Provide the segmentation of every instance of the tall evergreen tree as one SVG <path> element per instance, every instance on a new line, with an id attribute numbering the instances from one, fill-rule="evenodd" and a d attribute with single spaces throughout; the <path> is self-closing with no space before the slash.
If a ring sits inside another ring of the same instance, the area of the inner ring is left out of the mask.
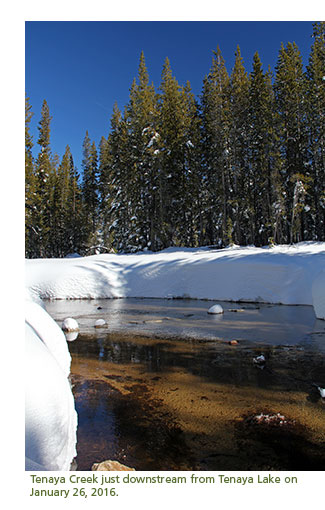
<path id="1" fill-rule="evenodd" d="M 270 73 L 264 73 L 258 53 L 256 51 L 253 61 L 253 69 L 250 76 L 249 93 L 249 109 L 248 113 L 249 127 L 249 169 L 251 188 L 248 197 L 250 210 L 252 211 L 252 237 L 255 245 L 266 245 L 270 239 L 274 239 L 274 226 L 276 221 L 274 204 L 278 203 L 277 170 L 277 161 L 274 156 L 276 152 L 276 140 L 274 127 L 274 99 Z"/>
<path id="2" fill-rule="evenodd" d="M 237 46 L 235 62 L 230 78 L 231 88 L 230 93 L 231 103 L 230 107 L 231 121 L 230 144 L 231 151 L 230 154 L 231 160 L 230 187 L 232 191 L 232 196 L 231 200 L 232 208 L 232 217 L 234 228 L 235 241 L 239 244 L 250 244 L 254 242 L 254 224 L 251 194 L 252 184 L 252 179 L 249 170 L 249 125 L 248 121 L 249 101 L 249 79 L 243 64 L 240 48 Z"/>
<path id="3" fill-rule="evenodd" d="M 230 206 L 232 194 L 230 179 L 230 80 L 219 46 L 214 54 L 210 71 L 204 81 L 201 99 L 202 131 L 202 154 L 204 170 L 204 177 L 202 181 L 203 205 L 204 211 L 203 215 L 204 219 L 201 238 L 204 244 L 217 244 L 221 246 L 228 244 L 227 223 L 230 213 Z"/>
<path id="4" fill-rule="evenodd" d="M 35 242 L 34 238 L 36 233 L 33 226 L 35 194 L 35 184 L 34 165 L 32 152 L 33 142 L 30 132 L 30 124 L 33 114 L 31 110 L 31 106 L 29 103 L 29 99 L 27 96 L 25 99 L 25 250 L 27 256 L 34 256 L 34 249 L 33 247 Z"/>
<path id="5" fill-rule="evenodd" d="M 98 244 L 98 215 L 99 211 L 98 208 L 99 204 L 98 193 L 98 157 L 95 142 L 91 143 L 88 132 L 87 130 L 83 143 L 83 154 L 82 167 L 83 173 L 82 188 L 82 192 L 84 212 L 85 229 L 88 235 L 89 248 L 92 248 Z"/>
<path id="6" fill-rule="evenodd" d="M 133 169 L 130 163 L 129 147 L 129 137 L 126 119 L 126 115 L 123 116 L 115 103 L 111 120 L 111 131 L 108 140 L 108 147 L 111 163 L 112 189 L 109 214 L 110 220 L 110 233 L 114 249 L 118 251 L 129 251 L 129 237 L 131 229 L 132 207 L 132 197 Z"/>
<path id="7" fill-rule="evenodd" d="M 309 235 L 314 239 L 325 241 L 325 22 L 314 23 L 313 34 L 314 41 L 312 46 L 306 75 L 307 79 L 307 124 L 309 155 L 308 159 L 311 182 L 311 191 L 306 208 L 310 210 L 307 220 L 307 227 Z"/>
<path id="8" fill-rule="evenodd" d="M 155 249 L 158 241 L 160 216 L 159 205 L 159 194 L 158 175 L 159 171 L 158 160 L 160 136 L 157 130 L 157 101 L 154 87 L 150 83 L 143 52 L 141 52 L 137 79 L 132 84 L 129 103 L 127 109 L 127 119 L 130 144 L 130 157 L 133 170 L 132 223 L 129 245 L 135 249 L 148 248 Z"/>
<path id="9" fill-rule="evenodd" d="M 305 170 L 306 156 L 305 103 L 304 91 L 305 83 L 301 56 L 296 43 L 288 43 L 287 48 L 282 44 L 279 54 L 276 68 L 275 91 L 280 121 L 279 125 L 281 137 L 281 155 L 284 163 L 283 170 L 283 187 L 285 195 L 285 206 L 286 234 L 287 242 L 299 241 L 305 239 L 304 228 L 304 212 L 302 207 L 298 214 L 292 215 L 295 199 L 296 182 L 301 182 L 305 187 L 308 182 Z"/>
<path id="10" fill-rule="evenodd" d="M 184 129 L 184 169 L 185 177 L 184 200 L 184 222 L 182 234 L 182 244 L 186 246 L 197 246 L 202 242 L 203 236 L 203 204 L 202 181 L 203 180 L 201 150 L 201 124 L 198 105 L 191 90 L 190 84 L 188 81 L 182 90 L 183 98 L 182 98 L 185 122 Z"/>
<path id="11" fill-rule="evenodd" d="M 52 210 L 51 247 L 52 256 L 59 257 L 64 257 L 67 253 L 67 220 L 69 213 L 69 201 L 68 197 L 69 189 L 69 162 L 71 153 L 69 146 L 67 146 L 61 162 L 56 173 L 53 189 L 53 196 L 52 200 L 53 206 Z"/>
<path id="12" fill-rule="evenodd" d="M 108 140 L 102 135 L 99 146 L 99 167 L 98 165 L 99 172 L 98 181 L 99 203 L 100 230 L 102 250 L 106 251 L 111 248 L 112 240 L 110 232 L 110 214 L 113 188 L 112 183 L 112 172 L 111 168 L 112 164 L 112 160 L 110 152 L 110 145 Z"/>
<path id="13" fill-rule="evenodd" d="M 51 217 L 51 212 L 50 208 L 53 179 L 53 168 L 50 144 L 50 123 L 52 118 L 50 114 L 47 102 L 44 99 L 41 111 L 41 119 L 38 126 L 39 134 L 38 143 L 40 147 L 40 151 L 35 164 L 35 198 L 33 220 L 33 227 L 36 234 L 34 245 L 34 252 L 35 256 L 42 257 L 49 255 L 48 245 L 49 241 Z"/>
<path id="14" fill-rule="evenodd" d="M 182 233 L 185 219 L 184 214 L 185 210 L 184 197 L 184 193 L 186 178 L 184 170 L 184 165 L 186 136 L 184 128 L 186 124 L 184 106 L 184 96 L 182 90 L 172 72 L 168 58 L 166 58 L 163 68 L 160 89 L 159 103 L 160 107 L 159 116 L 159 127 L 158 131 L 162 148 L 160 152 L 161 192 L 161 203 L 160 208 L 162 212 L 162 216 L 161 239 L 163 247 L 184 244 Z"/>

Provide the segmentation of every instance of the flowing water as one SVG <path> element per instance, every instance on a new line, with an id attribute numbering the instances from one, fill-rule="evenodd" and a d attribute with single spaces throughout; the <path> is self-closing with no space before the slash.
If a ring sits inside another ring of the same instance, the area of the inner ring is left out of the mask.
<path id="1" fill-rule="evenodd" d="M 198 300 L 116 299 L 100 300 L 51 301 L 46 303 L 47 310 L 61 326 L 63 318 L 72 317 L 78 321 L 80 331 L 76 340 L 67 342 L 72 356 L 71 377 L 78 415 L 77 470 L 90 470 L 93 463 L 109 459 L 117 460 L 138 470 L 323 470 L 325 466 L 325 406 L 314 384 L 325 387 L 325 322 L 316 320 L 312 306 L 282 306 L 247 303 L 221 303 L 225 313 L 211 316 L 207 312 L 213 302 Z M 263 353 L 266 359 L 265 365 L 256 364 L 252 359 Z M 94 328 L 95 321 L 101 317 L 108 324 L 101 328 Z"/>

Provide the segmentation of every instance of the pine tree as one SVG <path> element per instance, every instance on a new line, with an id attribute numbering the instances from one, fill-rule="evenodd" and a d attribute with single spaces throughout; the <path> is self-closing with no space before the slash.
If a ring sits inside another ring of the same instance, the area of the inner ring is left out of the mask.
<path id="1" fill-rule="evenodd" d="M 31 110 L 31 106 L 29 103 L 29 99 L 27 96 L 25 99 L 25 246 L 26 256 L 31 257 L 34 255 L 34 249 L 33 247 L 35 242 L 34 238 L 36 233 L 33 226 L 35 193 L 35 185 L 34 164 L 32 152 L 33 144 L 32 136 L 30 134 L 30 124 L 33 114 Z"/>
<path id="2" fill-rule="evenodd" d="M 55 196 L 54 200 L 55 208 L 55 212 L 53 215 L 55 221 L 53 226 L 52 235 L 55 241 L 53 247 L 55 256 L 62 257 L 69 253 L 69 232 L 68 223 L 70 216 L 70 167 L 71 152 L 69 146 L 67 146 L 57 173 L 55 182 L 54 191 Z"/>
<path id="3" fill-rule="evenodd" d="M 112 198 L 112 193 L 113 189 L 112 184 L 112 172 L 111 168 L 112 164 L 112 160 L 109 148 L 110 148 L 109 141 L 102 135 L 99 146 L 99 172 L 98 181 L 99 203 L 100 230 L 102 251 L 107 251 L 111 248 L 112 240 L 110 232 L 110 214 Z"/>
<path id="4" fill-rule="evenodd" d="M 254 212 L 252 206 L 252 197 L 251 197 L 253 182 L 249 170 L 249 125 L 248 121 L 249 101 L 249 80 L 243 62 L 239 46 L 237 46 L 235 62 L 231 75 L 230 108 L 231 119 L 230 146 L 231 150 L 230 155 L 231 162 L 230 183 L 230 188 L 232 192 L 231 205 L 232 203 L 232 213 L 231 215 L 234 227 L 234 236 L 237 244 L 250 244 L 254 242 Z"/>
<path id="5" fill-rule="evenodd" d="M 204 211 L 201 240 L 204 244 L 217 244 L 224 247 L 227 243 L 227 222 L 230 212 L 230 205 L 232 197 L 232 192 L 230 180 L 230 80 L 219 46 L 214 54 L 210 71 L 204 80 L 201 101 L 202 129 L 202 155 L 204 171 L 204 176 L 202 180 L 203 207 Z"/>
<path id="6" fill-rule="evenodd" d="M 203 208 L 202 179 L 203 181 L 201 150 L 201 124 L 198 105 L 191 90 L 190 84 L 188 81 L 182 91 L 182 98 L 185 122 L 184 129 L 184 170 L 185 176 L 184 199 L 184 219 L 182 244 L 186 246 L 197 246 L 202 242 L 203 236 L 203 216 L 202 212 Z"/>
<path id="7" fill-rule="evenodd" d="M 69 187 L 68 194 L 69 212 L 66 223 L 67 237 L 68 241 L 66 254 L 77 253 L 83 254 L 87 240 L 86 237 L 87 233 L 84 224 L 84 216 L 81 187 L 79 183 L 79 175 L 73 160 L 72 154 L 70 152 L 69 159 Z"/>
<path id="8" fill-rule="evenodd" d="M 53 166 L 51 157 L 50 140 L 50 124 L 52 117 L 50 116 L 48 103 L 44 99 L 41 112 L 41 119 L 38 126 L 39 134 L 38 143 L 40 147 L 40 151 L 35 164 L 35 195 L 33 219 L 33 227 L 35 234 L 33 246 L 34 256 L 41 257 L 50 255 L 48 246 L 49 242 L 51 218 L 51 213 L 50 209 L 53 178 Z"/>
<path id="9" fill-rule="evenodd" d="M 305 82 L 303 72 L 302 59 L 296 43 L 288 43 L 287 47 L 281 46 L 276 68 L 275 91 L 280 121 L 279 125 L 281 140 L 281 156 L 283 160 L 283 188 L 285 197 L 286 242 L 299 241 L 305 239 L 304 222 L 304 211 L 302 208 L 299 215 L 295 215 L 295 229 L 292 223 L 296 184 L 298 182 L 308 183 L 308 176 L 305 169 L 307 155 L 306 144 L 305 115 Z M 299 222 L 299 228 L 296 227 Z"/>
<path id="10" fill-rule="evenodd" d="M 312 191 L 307 199 L 306 209 L 310 210 L 307 221 L 307 226 L 310 238 L 325 241 L 325 22 L 314 23 L 313 32 L 314 41 L 312 46 L 306 74 L 307 82 L 307 123 L 309 154 L 309 169 L 311 180 L 310 186 Z"/>
<path id="11" fill-rule="evenodd" d="M 161 145 L 160 160 L 161 182 L 161 201 L 160 208 L 162 215 L 161 239 L 162 247 L 180 245 L 184 243 L 183 235 L 185 216 L 184 192 L 186 179 L 186 175 L 184 166 L 185 160 L 185 153 L 186 136 L 185 129 L 186 121 L 184 109 L 184 95 L 175 77 L 173 77 L 170 65 L 168 58 L 166 58 L 163 68 L 160 89 L 161 93 L 159 97 L 159 131 Z"/>
<path id="12" fill-rule="evenodd" d="M 108 214 L 110 221 L 110 234 L 113 246 L 116 251 L 129 251 L 129 238 L 131 230 L 132 206 L 132 188 L 133 178 L 129 152 L 129 136 L 127 127 L 127 123 L 125 119 L 126 115 L 122 115 L 116 103 L 113 109 L 113 114 L 111 120 L 111 130 L 108 142 L 109 155 L 111 162 L 111 175 L 112 189 L 110 203 L 110 210 Z"/>
<path id="13" fill-rule="evenodd" d="M 133 170 L 132 203 L 132 221 L 129 244 L 131 250 L 147 248 L 155 250 L 158 242 L 160 217 L 159 206 L 159 188 L 157 175 L 159 171 L 158 159 L 160 136 L 157 130 L 157 99 L 153 85 L 149 85 L 149 77 L 143 52 L 141 52 L 137 80 L 133 81 L 130 93 L 130 99 L 127 108 L 127 120 L 130 143 L 130 159 Z"/>
<path id="14" fill-rule="evenodd" d="M 256 51 L 253 61 L 253 69 L 250 76 L 249 93 L 249 109 L 248 113 L 249 127 L 249 168 L 251 187 L 248 197 L 250 201 L 249 207 L 252 212 L 253 241 L 255 245 L 266 245 L 274 235 L 275 214 L 274 205 L 278 198 L 277 178 L 277 163 L 274 157 L 276 150 L 276 140 L 274 128 L 274 99 L 270 73 L 264 73 L 258 53 Z"/>
<path id="15" fill-rule="evenodd" d="M 99 212 L 98 207 L 99 203 L 98 196 L 98 157 L 95 142 L 91 143 L 88 132 L 87 130 L 83 143 L 83 154 L 82 167 L 83 173 L 82 188 L 82 192 L 84 213 L 85 229 L 87 233 L 89 249 L 96 249 L 98 242 L 98 214 Z"/>
<path id="16" fill-rule="evenodd" d="M 272 229 L 271 235 L 268 241 L 268 245 L 280 244 L 285 242 L 284 226 L 285 208 L 285 195 L 283 187 L 282 176 L 283 162 L 281 156 L 281 137 L 279 136 L 280 128 L 280 117 L 277 108 L 275 95 L 272 80 L 272 74 L 269 66 L 268 71 L 265 75 L 266 85 L 268 91 L 266 95 L 269 115 L 268 120 L 268 132 L 269 148 L 268 155 L 270 168 L 268 174 L 268 202 L 271 206 L 270 210 L 270 214 Z"/>

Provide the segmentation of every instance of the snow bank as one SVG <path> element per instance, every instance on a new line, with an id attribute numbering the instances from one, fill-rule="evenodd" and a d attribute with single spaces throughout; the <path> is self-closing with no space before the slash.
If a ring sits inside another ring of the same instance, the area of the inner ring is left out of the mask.
<path id="1" fill-rule="evenodd" d="M 71 359 L 64 334 L 59 327 L 39 303 L 26 300 L 26 342 L 25 407 L 25 440 L 26 470 L 69 470 L 71 462 L 76 455 L 76 439 L 77 419 L 72 392 L 68 379 L 70 368 Z"/>
<path id="2" fill-rule="evenodd" d="M 293 246 L 282 245 L 270 248 L 236 247 L 221 250 L 203 249 L 168 249 L 158 253 L 145 253 L 125 255 L 107 254 L 74 259 L 49 259 L 27 260 L 27 287 L 32 295 L 48 299 L 140 297 L 163 298 L 180 297 L 232 301 L 248 301 L 287 304 L 313 305 L 312 285 L 316 277 L 325 267 L 325 243 L 304 242 Z M 323 287 L 313 295 L 317 302 L 324 293 Z"/>

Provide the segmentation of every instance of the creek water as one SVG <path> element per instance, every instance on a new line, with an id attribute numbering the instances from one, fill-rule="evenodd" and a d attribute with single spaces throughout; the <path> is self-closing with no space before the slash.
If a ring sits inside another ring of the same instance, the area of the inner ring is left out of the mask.
<path id="1" fill-rule="evenodd" d="M 219 302 L 225 311 L 220 315 L 207 314 L 212 302 L 199 300 L 130 299 L 51 301 L 46 302 L 46 309 L 60 325 L 64 318 L 72 317 L 78 321 L 80 331 L 76 340 L 67 342 L 72 357 L 71 378 L 78 416 L 77 470 L 90 470 L 93 463 L 109 459 L 117 460 L 138 470 L 323 470 L 325 466 L 325 406 L 314 384 L 325 387 L 325 322 L 316 320 L 312 307 Z M 265 364 L 257 365 L 253 358 L 263 353 L 266 359 Z M 99 329 L 94 327 L 96 319 L 104 319 L 107 324 Z"/>

